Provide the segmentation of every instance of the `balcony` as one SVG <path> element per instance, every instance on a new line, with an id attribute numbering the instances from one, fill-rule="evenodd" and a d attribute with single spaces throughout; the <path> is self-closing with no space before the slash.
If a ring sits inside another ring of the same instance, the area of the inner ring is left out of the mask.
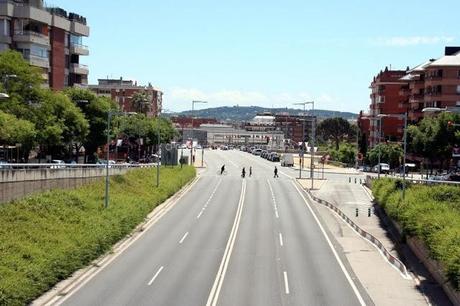
<path id="1" fill-rule="evenodd" d="M 77 44 L 71 44 L 70 47 L 70 52 L 71 54 L 75 54 L 85 56 L 89 55 L 89 50 L 88 46 Z"/>
<path id="2" fill-rule="evenodd" d="M 89 35 L 89 27 L 86 25 L 75 20 L 72 20 L 71 23 L 71 32 L 78 35 L 88 37 Z"/>
<path id="3" fill-rule="evenodd" d="M 29 19 L 31 20 L 38 21 L 47 25 L 51 25 L 52 21 L 52 15 L 48 12 L 45 10 L 34 7 L 30 5 L 19 5 L 19 3 L 15 3 L 14 13 L 14 17 L 17 18 Z"/>
<path id="4" fill-rule="evenodd" d="M 48 47 L 50 47 L 50 40 L 49 36 L 39 33 L 31 31 L 16 30 L 14 33 L 13 39 L 15 42 L 26 43 L 30 43 L 39 44 Z"/>
<path id="5" fill-rule="evenodd" d="M 88 75 L 89 71 L 88 67 L 87 66 L 82 64 L 81 64 L 74 63 L 70 64 L 70 73 L 78 74 L 83 75 Z"/>
<path id="6" fill-rule="evenodd" d="M 24 53 L 23 56 L 25 60 L 29 62 L 30 65 L 39 67 L 47 69 L 49 69 L 50 65 L 49 64 L 49 58 L 43 57 L 28 53 Z"/>
<path id="7" fill-rule="evenodd" d="M 0 15 L 3 16 L 7 16 L 12 17 L 14 12 L 14 3 L 9 1 L 0 1 Z"/>

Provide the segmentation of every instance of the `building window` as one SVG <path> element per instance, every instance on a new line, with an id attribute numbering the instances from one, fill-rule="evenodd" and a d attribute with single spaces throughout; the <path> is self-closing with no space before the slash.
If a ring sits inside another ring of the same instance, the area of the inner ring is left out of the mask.
<path id="1" fill-rule="evenodd" d="M 460 107 L 460 101 L 456 101 L 456 107 Z"/>
<path id="2" fill-rule="evenodd" d="M 456 93 L 459 94 L 460 94 L 460 85 L 457 85 Z"/>
<path id="3" fill-rule="evenodd" d="M 79 46 L 83 45 L 82 36 L 75 35 L 71 34 L 70 37 L 70 43 L 71 45 L 75 45 Z"/>
<path id="4" fill-rule="evenodd" d="M 10 21 L 6 19 L 0 19 L 0 36 L 10 36 Z"/>

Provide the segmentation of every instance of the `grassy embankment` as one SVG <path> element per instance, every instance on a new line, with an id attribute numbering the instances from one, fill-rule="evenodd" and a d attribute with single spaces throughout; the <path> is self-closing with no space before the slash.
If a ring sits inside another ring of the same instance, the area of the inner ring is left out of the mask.
<path id="1" fill-rule="evenodd" d="M 125 236 L 144 220 L 148 213 L 176 192 L 185 184 L 195 177 L 195 169 L 191 167 L 182 168 L 161 168 L 160 188 L 155 187 L 155 171 L 150 168 L 134 170 L 125 175 L 112 177 L 110 185 L 110 205 L 108 209 L 103 209 L 104 197 L 104 180 L 86 185 L 74 190 L 56 190 L 35 195 L 0 206 L 0 305 L 25 305 L 45 292 L 58 282 L 68 277 L 75 271 L 87 265 L 93 260 L 109 250 L 111 246 Z"/>
<path id="2" fill-rule="evenodd" d="M 404 234 L 417 237 L 424 241 L 430 252 L 430 256 L 439 262 L 443 266 L 445 274 L 453 286 L 456 290 L 460 290 L 460 190 L 459 186 L 448 186 L 444 185 L 432 186 L 425 186 L 415 185 L 409 186 L 406 192 L 406 199 L 402 201 L 399 187 L 401 183 L 392 179 L 385 178 L 373 182 L 372 190 L 374 195 L 377 200 L 384 208 L 388 215 L 402 226 Z"/>

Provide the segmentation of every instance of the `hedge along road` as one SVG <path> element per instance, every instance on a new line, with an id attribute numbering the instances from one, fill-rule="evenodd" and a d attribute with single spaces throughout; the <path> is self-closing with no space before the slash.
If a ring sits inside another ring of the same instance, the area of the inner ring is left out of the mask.
<path id="1" fill-rule="evenodd" d="M 259 167 L 253 175 L 243 180 L 240 176 L 240 167 L 244 165 L 249 169 L 249 161 L 231 152 L 218 152 L 206 151 L 208 170 L 187 194 L 181 198 L 174 208 L 107 267 L 64 301 L 65 305 L 237 305 L 327 304 L 360 305 L 372 303 L 362 296 L 337 258 L 322 230 L 297 189 L 288 177 L 272 178 L 272 169 Z M 227 166 L 227 175 L 216 174 L 224 162 Z"/>

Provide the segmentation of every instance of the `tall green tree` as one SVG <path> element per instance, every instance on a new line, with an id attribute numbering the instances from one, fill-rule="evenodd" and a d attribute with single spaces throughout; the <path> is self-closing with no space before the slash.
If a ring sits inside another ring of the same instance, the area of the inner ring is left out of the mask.
<path id="1" fill-rule="evenodd" d="M 329 140 L 334 142 L 336 150 L 339 150 L 340 142 L 352 135 L 353 135 L 353 129 L 348 121 L 340 117 L 334 118 L 328 118 L 321 122 L 318 126 L 318 135 L 325 140 Z"/>
<path id="2" fill-rule="evenodd" d="M 451 159 L 452 155 L 452 149 L 455 144 L 460 144 L 460 129 L 448 125 L 449 121 L 460 123 L 460 115 L 455 113 L 449 113 L 445 112 L 435 116 L 426 117 L 420 121 L 418 125 L 412 125 L 408 127 L 409 150 L 411 152 L 424 157 L 432 170 L 434 162 L 438 161 L 442 164 Z"/>
<path id="3" fill-rule="evenodd" d="M 131 101 L 132 107 L 135 112 L 140 113 L 146 114 L 150 109 L 150 105 L 147 93 L 143 92 L 138 92 L 134 93 L 132 98 Z"/>
<path id="4" fill-rule="evenodd" d="M 36 125 L 41 127 L 38 131 L 38 140 L 41 145 L 45 145 L 51 153 L 59 155 L 75 145 L 78 146 L 85 141 L 89 131 L 89 125 L 82 112 L 67 96 L 62 93 L 55 93 L 48 90 L 43 90 L 40 103 L 36 109 Z"/>
<path id="5" fill-rule="evenodd" d="M 108 111 L 116 111 L 118 107 L 116 103 L 107 97 L 98 97 L 92 92 L 90 90 L 78 88 L 67 88 L 64 92 L 74 103 L 76 105 L 81 109 L 89 123 L 89 132 L 83 144 L 85 151 L 85 162 L 94 162 L 94 157 L 98 148 L 106 144 L 107 136 L 107 127 Z M 112 124 L 111 133 L 113 137 L 114 134 L 114 129 Z"/>
<path id="6" fill-rule="evenodd" d="M 34 145 L 37 132 L 33 123 L 27 120 L 19 119 L 14 115 L 5 113 L 0 110 L 0 143 L 4 145 L 12 145 L 21 144 L 21 156 L 27 160 L 30 151 Z"/>
<path id="7" fill-rule="evenodd" d="M 367 152 L 366 160 L 372 165 L 376 165 L 378 162 L 378 157 L 380 153 L 380 162 L 389 164 L 392 169 L 400 165 L 403 157 L 403 150 L 401 146 L 402 145 L 394 144 L 380 143 Z"/>

